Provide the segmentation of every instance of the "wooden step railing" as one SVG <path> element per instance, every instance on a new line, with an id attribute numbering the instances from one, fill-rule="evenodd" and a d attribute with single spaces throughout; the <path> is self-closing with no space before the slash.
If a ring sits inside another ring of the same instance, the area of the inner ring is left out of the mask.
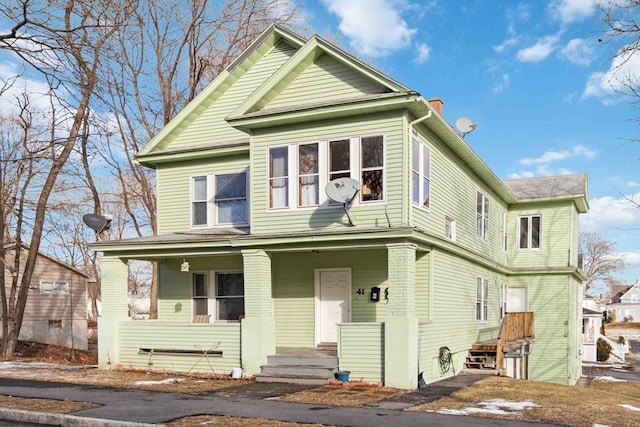
<path id="1" fill-rule="evenodd" d="M 534 317 L 533 312 L 515 312 L 511 313 L 506 313 L 502 321 L 497 341 L 496 365 L 499 370 L 502 369 L 504 360 L 504 353 L 517 351 L 522 347 L 534 340 Z"/>

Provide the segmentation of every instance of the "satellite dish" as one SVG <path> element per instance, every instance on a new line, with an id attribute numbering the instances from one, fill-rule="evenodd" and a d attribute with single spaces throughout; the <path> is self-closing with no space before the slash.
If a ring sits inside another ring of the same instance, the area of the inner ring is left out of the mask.
<path id="1" fill-rule="evenodd" d="M 99 234 L 103 231 L 110 229 L 112 220 L 97 214 L 85 214 L 83 217 L 83 222 L 89 227 L 95 231 L 95 233 Z"/>
<path id="2" fill-rule="evenodd" d="M 345 214 L 346 213 L 349 223 L 349 225 L 354 226 L 347 210 L 347 205 L 351 203 L 358 193 L 360 189 L 360 185 L 357 180 L 347 177 L 339 178 L 330 181 L 325 188 L 325 192 L 330 200 L 336 203 L 342 203 Z"/>
<path id="3" fill-rule="evenodd" d="M 474 130 L 476 129 L 477 125 L 472 122 L 469 118 L 465 117 L 462 117 L 456 120 L 456 128 L 457 128 L 459 132 L 461 132 L 463 138 L 468 134 Z"/>

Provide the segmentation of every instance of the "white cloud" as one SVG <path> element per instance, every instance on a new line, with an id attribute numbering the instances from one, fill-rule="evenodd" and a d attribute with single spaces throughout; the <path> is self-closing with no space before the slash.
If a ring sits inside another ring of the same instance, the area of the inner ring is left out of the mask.
<path id="1" fill-rule="evenodd" d="M 537 158 L 528 158 L 520 159 L 519 163 L 524 166 L 542 165 L 546 165 L 550 163 L 575 157 L 583 157 L 590 158 L 594 157 L 597 151 L 588 148 L 581 145 L 577 145 L 568 150 L 554 151 L 547 151 Z"/>
<path id="2" fill-rule="evenodd" d="M 401 11 L 405 5 L 397 0 L 371 0 L 366 3 L 366 10 L 363 9 L 363 4 L 359 2 L 339 0 L 323 0 L 323 3 L 331 13 L 337 15 L 340 21 L 339 30 L 349 39 L 351 47 L 359 54 L 372 58 L 388 56 L 392 51 L 403 49 L 411 45 L 412 39 L 418 31 L 409 27 L 405 20 L 401 17 Z"/>
<path id="3" fill-rule="evenodd" d="M 627 187 L 632 188 L 640 188 L 640 182 L 632 181 L 627 181 L 626 184 Z"/>
<path id="4" fill-rule="evenodd" d="M 558 35 L 551 35 L 540 38 L 533 46 L 522 49 L 517 53 L 516 58 L 519 62 L 539 62 L 545 59 L 556 49 L 559 37 Z"/>
<path id="5" fill-rule="evenodd" d="M 594 232 L 601 232 L 613 229 L 620 229 L 637 227 L 640 222 L 640 208 L 629 202 L 626 197 L 640 199 L 640 192 L 636 194 L 618 198 L 607 196 L 591 199 L 589 212 L 580 216 L 580 227 L 581 231 Z"/>
<path id="6" fill-rule="evenodd" d="M 516 46 L 519 42 L 519 37 L 511 37 L 503 42 L 499 45 L 495 46 L 492 46 L 493 50 L 496 52 L 500 53 L 511 47 Z"/>
<path id="7" fill-rule="evenodd" d="M 423 43 L 417 46 L 416 53 L 416 57 L 415 57 L 413 62 L 417 64 L 421 64 L 425 63 L 428 59 L 429 55 L 431 51 L 430 47 Z"/>
<path id="8" fill-rule="evenodd" d="M 559 55 L 562 58 L 574 64 L 581 65 L 589 65 L 593 56 L 593 48 L 586 42 L 582 39 L 572 39 L 560 50 Z"/>
<path id="9" fill-rule="evenodd" d="M 504 73 L 501 77 L 499 81 L 495 84 L 493 89 L 494 93 L 501 93 L 505 90 L 504 89 L 508 87 L 510 83 L 510 78 L 509 74 Z"/>
<path id="10" fill-rule="evenodd" d="M 553 2 L 549 4 L 550 11 L 553 16 L 564 24 L 567 24 L 584 20 L 590 17 L 594 12 L 596 8 L 596 0 L 562 0 L 558 2 Z"/>
<path id="11" fill-rule="evenodd" d="M 607 72 L 597 72 L 590 75 L 587 82 L 585 89 L 582 95 L 582 99 L 591 97 L 600 98 L 605 105 L 611 104 L 616 93 L 625 91 L 625 84 L 630 81 L 637 81 L 640 77 L 640 51 L 637 51 L 623 48 L 616 56 Z"/>

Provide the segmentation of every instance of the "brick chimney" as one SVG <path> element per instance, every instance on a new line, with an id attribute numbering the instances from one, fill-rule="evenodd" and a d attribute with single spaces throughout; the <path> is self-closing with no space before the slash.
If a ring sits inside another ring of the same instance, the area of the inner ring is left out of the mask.
<path id="1" fill-rule="evenodd" d="M 443 112 L 443 103 L 442 99 L 438 98 L 431 98 L 427 101 L 431 106 L 438 114 L 442 116 Z"/>

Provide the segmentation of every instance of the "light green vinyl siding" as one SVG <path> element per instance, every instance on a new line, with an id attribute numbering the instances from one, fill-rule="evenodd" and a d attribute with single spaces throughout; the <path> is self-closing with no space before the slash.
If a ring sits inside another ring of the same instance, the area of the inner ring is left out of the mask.
<path id="1" fill-rule="evenodd" d="M 350 379 L 363 380 L 369 382 L 379 382 L 384 380 L 383 376 L 384 370 L 384 324 L 378 323 L 353 323 L 351 324 L 341 324 L 338 329 L 339 351 L 338 356 L 341 370 L 346 370 L 350 371 Z"/>
<path id="2" fill-rule="evenodd" d="M 445 239 L 445 217 L 449 216 L 456 221 L 456 244 L 468 249 L 482 254 L 496 262 L 506 263 L 506 252 L 502 248 L 502 213 L 507 211 L 507 205 L 499 199 L 464 165 L 460 159 L 445 146 L 431 133 L 420 128 L 425 132 L 420 139 L 431 149 L 431 185 L 430 208 L 427 210 L 412 203 L 411 223 L 428 233 Z M 476 204 L 477 190 L 489 198 L 489 237 L 487 241 L 477 237 L 476 220 Z"/>
<path id="3" fill-rule="evenodd" d="M 271 232 L 293 232 L 314 229 L 332 228 L 343 229 L 349 224 L 341 206 L 328 208 L 311 207 L 268 210 L 267 169 L 267 154 L 269 146 L 296 144 L 372 135 L 384 135 L 385 139 L 386 208 L 392 225 L 398 225 L 403 223 L 401 206 L 408 195 L 402 184 L 402 168 L 397 165 L 403 164 L 402 129 L 402 121 L 399 115 L 393 114 L 380 115 L 352 118 L 345 120 L 311 123 L 283 129 L 279 128 L 266 131 L 256 131 L 253 142 L 251 158 L 252 170 L 252 232 L 258 233 Z M 388 227 L 385 211 L 385 202 L 352 206 L 349 211 L 354 224 L 359 227 Z M 295 170 L 290 172 L 290 185 L 296 184 Z M 292 205 L 298 204 L 296 200 L 291 200 Z M 319 190 L 324 194 L 324 187 Z"/>
<path id="4" fill-rule="evenodd" d="M 233 367 L 240 367 L 240 323 L 216 324 L 200 324 L 174 323 L 159 321 L 126 321 L 119 324 L 118 344 L 119 348 L 119 364 L 125 367 L 144 369 L 207 373 L 229 373 Z M 163 354 L 157 350 L 172 350 L 204 352 L 222 351 L 222 357 L 213 355 L 193 354 Z M 141 353 L 139 349 L 155 349 L 154 354 Z"/>
<path id="5" fill-rule="evenodd" d="M 500 284 L 507 282 L 505 277 L 470 263 L 462 259 L 441 251 L 433 250 L 430 255 L 434 257 L 433 288 L 433 321 L 419 323 L 419 370 L 424 372 L 424 379 L 429 383 L 445 376 L 451 376 L 452 372 L 441 374 L 437 356 L 439 348 L 445 346 L 449 348 L 453 356 L 455 372 L 459 372 L 468 350 L 473 343 L 497 338 L 500 324 L 499 298 Z M 477 277 L 488 278 L 488 321 L 483 323 L 475 321 L 476 285 Z"/>
<path id="6" fill-rule="evenodd" d="M 518 268 L 568 267 L 570 259 L 577 261 L 577 255 L 570 253 L 573 243 L 576 238 L 574 234 L 575 226 L 572 222 L 577 220 L 574 214 L 575 210 L 571 202 L 517 206 L 510 212 L 510 222 L 509 235 L 514 237 L 509 239 L 510 267 Z M 518 249 L 518 225 L 519 217 L 528 215 L 541 215 L 541 249 L 535 250 Z"/>
<path id="7" fill-rule="evenodd" d="M 575 353 L 570 344 L 569 336 L 578 332 L 569 330 L 576 327 L 575 318 L 575 298 L 570 297 L 575 291 L 575 284 L 569 275 L 546 275 L 544 276 L 528 276 L 510 277 L 508 286 L 528 288 L 529 310 L 534 312 L 535 322 L 535 341 L 533 342 L 529 361 L 529 379 L 537 381 L 548 381 L 568 384 L 571 376 L 570 370 L 575 363 Z"/>
<path id="8" fill-rule="evenodd" d="M 381 93 L 385 89 L 376 83 L 351 69 L 327 55 L 323 55 L 316 59 L 314 63 L 310 65 L 273 100 L 264 109 L 287 107 L 300 104 L 317 103 L 352 98 L 368 94 Z"/>
<path id="9" fill-rule="evenodd" d="M 157 169 L 158 215 L 158 234 L 162 234 L 186 231 L 190 229 L 191 209 L 191 177 L 219 173 L 244 171 L 249 172 L 248 158 L 241 156 L 220 158 L 210 159 L 203 161 L 183 162 L 172 164 L 162 165 Z M 248 196 L 251 201 L 251 192 Z"/>
<path id="10" fill-rule="evenodd" d="M 167 149 L 184 149 L 190 146 L 201 146 L 205 144 L 220 144 L 248 138 L 247 134 L 228 125 L 225 119 L 231 111 L 235 108 L 253 92 L 269 77 L 289 59 L 296 50 L 285 42 L 280 42 L 254 64 L 223 93 L 211 104 L 212 99 L 202 104 L 197 112 L 199 116 L 189 123 L 170 143 Z"/>
<path id="11" fill-rule="evenodd" d="M 286 347 L 314 347 L 315 327 L 315 269 L 347 268 L 351 269 L 351 322 L 381 322 L 386 314 L 386 302 L 383 295 L 380 301 L 376 303 L 369 300 L 371 287 L 378 286 L 383 292 L 387 287 L 387 250 L 363 250 L 359 251 L 346 251 L 288 254 L 272 254 L 272 263 L 274 294 L 274 310 L 276 321 L 276 345 Z M 364 294 L 358 294 L 358 289 L 364 289 Z"/>
<path id="12" fill-rule="evenodd" d="M 415 283 L 415 291 L 416 295 L 415 299 L 416 313 L 416 317 L 420 320 L 429 320 L 432 314 L 432 304 L 430 300 L 432 289 L 431 276 L 430 278 L 431 268 L 431 253 L 416 253 L 416 264 L 415 268 L 416 272 Z"/>
<path id="13" fill-rule="evenodd" d="M 192 303 L 191 276 L 193 272 L 226 271 L 243 271 L 243 265 L 242 256 L 237 256 L 224 256 L 205 258 L 189 258 L 190 272 L 180 272 L 180 265 L 183 261 L 174 259 L 160 264 L 159 269 L 158 312 L 158 319 L 173 322 L 192 322 Z"/>

